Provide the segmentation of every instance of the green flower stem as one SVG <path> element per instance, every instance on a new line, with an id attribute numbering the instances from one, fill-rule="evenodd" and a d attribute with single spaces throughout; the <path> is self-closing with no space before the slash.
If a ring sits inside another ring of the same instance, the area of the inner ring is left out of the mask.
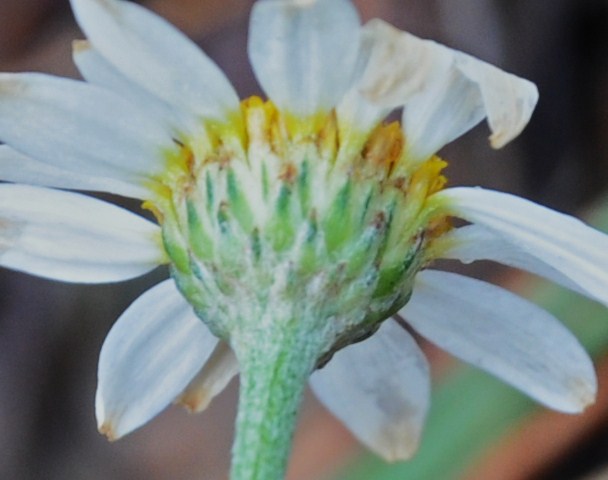
<path id="1" fill-rule="evenodd" d="M 308 322 L 289 321 L 289 322 L 271 322 L 270 331 L 260 328 L 253 332 L 248 331 L 243 335 L 233 336 L 231 342 L 239 361 L 240 369 L 240 390 L 235 440 L 232 455 L 231 480 L 282 480 L 284 476 L 291 447 L 293 433 L 303 392 L 309 376 L 318 360 L 321 343 L 316 335 L 310 335 L 301 327 Z"/>

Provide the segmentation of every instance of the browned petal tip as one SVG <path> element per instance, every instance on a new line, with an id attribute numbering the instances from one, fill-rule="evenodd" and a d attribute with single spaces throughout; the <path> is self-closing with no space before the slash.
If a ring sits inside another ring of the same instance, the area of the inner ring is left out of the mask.
<path id="1" fill-rule="evenodd" d="M 74 53 L 78 53 L 88 51 L 91 47 L 91 43 L 87 40 L 85 40 L 77 39 L 72 41 L 72 49 Z"/>
<path id="2" fill-rule="evenodd" d="M 105 421 L 102 425 L 100 425 L 98 429 L 101 434 L 105 436 L 108 440 L 108 441 L 113 442 L 117 440 L 118 438 L 113 425 L 109 422 Z"/>
<path id="3" fill-rule="evenodd" d="M 597 390 L 597 386 L 595 382 L 587 378 L 576 378 L 571 382 L 570 387 L 572 402 L 576 407 L 569 413 L 582 413 L 590 407 L 596 402 Z"/>
<path id="4" fill-rule="evenodd" d="M 187 392 L 182 395 L 176 399 L 175 403 L 181 406 L 186 409 L 190 413 L 197 413 L 202 411 L 209 405 L 210 401 L 209 395 L 207 395 L 206 391 L 200 390 L 195 392 Z"/>
<path id="5" fill-rule="evenodd" d="M 0 76 L 1 81 L 0 84 L 0 96 L 17 96 L 22 94 L 27 91 L 28 86 L 26 82 L 19 79 L 18 74 L 8 73 L 2 73 Z"/>

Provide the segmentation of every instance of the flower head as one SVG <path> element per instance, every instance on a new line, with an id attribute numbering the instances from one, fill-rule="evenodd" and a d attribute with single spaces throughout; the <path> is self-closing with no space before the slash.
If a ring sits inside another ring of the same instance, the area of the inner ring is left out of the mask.
<path id="1" fill-rule="evenodd" d="M 0 78 L 0 178 L 16 183 L 0 186 L 1 265 L 66 282 L 101 282 L 127 279 L 168 263 L 173 277 L 145 293 L 119 318 L 102 347 L 96 408 L 101 432 L 115 439 L 142 425 L 174 400 L 198 412 L 240 371 L 241 389 L 233 478 L 278 478 L 283 469 L 300 393 L 308 376 L 318 397 L 370 448 L 389 459 L 408 458 L 416 448 L 429 401 L 428 363 L 410 335 L 390 318 L 398 314 L 421 334 L 461 358 L 491 372 L 550 407 L 567 412 L 580 411 L 594 399 L 596 384 L 591 362 L 574 337 L 547 312 L 493 285 L 429 268 L 435 259 L 491 260 L 535 272 L 608 305 L 608 238 L 576 220 L 509 194 L 475 188 L 445 188 L 444 163 L 435 152 L 486 118 L 491 131 L 490 144 L 499 149 L 519 134 L 529 120 L 538 96 L 534 85 L 469 56 L 400 31 L 377 19 L 362 26 L 349 0 L 259 0 L 252 11 L 249 51 L 252 66 L 268 100 L 254 97 L 241 101 L 217 66 L 177 30 L 141 6 L 120 0 L 71 0 L 75 15 L 88 39 L 74 43 L 74 59 L 86 82 L 33 74 L 1 74 Z M 71 189 L 109 192 L 142 200 L 158 224 L 101 201 L 65 190 Z M 402 123 L 382 123 L 388 112 L 402 107 Z M 452 228 L 452 216 L 472 222 L 466 227 Z M 279 445 L 276 463 L 263 456 Z"/>

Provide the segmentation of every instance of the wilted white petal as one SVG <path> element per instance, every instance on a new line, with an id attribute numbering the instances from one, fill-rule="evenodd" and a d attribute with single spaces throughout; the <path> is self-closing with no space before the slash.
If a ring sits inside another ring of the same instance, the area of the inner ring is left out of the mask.
<path id="1" fill-rule="evenodd" d="M 496 376 L 553 409 L 570 413 L 579 412 L 594 401 L 597 386 L 592 362 L 575 337 L 552 315 L 520 297 L 488 283 L 451 273 L 432 271 L 423 271 L 418 274 L 412 298 L 399 313 L 421 334 L 437 345 L 456 356 Z"/>
<path id="2" fill-rule="evenodd" d="M 492 133 L 490 139 L 493 147 L 500 148 L 517 136 L 528 122 L 538 99 L 538 92 L 534 84 L 463 53 L 401 31 L 380 20 L 372 20 L 363 29 L 363 49 L 368 59 L 357 87 L 361 94 L 372 103 L 392 109 L 404 105 L 403 122 L 408 152 L 413 159 L 424 160 L 448 143 L 472 128 L 486 116 Z"/>
<path id="3" fill-rule="evenodd" d="M 123 280 L 144 274 L 164 261 L 159 228 L 154 224 L 126 210 L 90 197 L 74 193 L 22 185 L 2 184 L 0 188 L 0 265 L 39 276 L 70 282 L 99 283 Z"/>
<path id="4" fill-rule="evenodd" d="M 233 88 L 220 69 L 187 37 L 159 16 L 137 4 L 120 0 L 71 0 L 73 10 L 79 24 L 96 50 L 128 78 L 156 96 L 175 106 L 204 117 L 224 118 L 227 113 L 239 109 L 239 100 Z"/>
<path id="5" fill-rule="evenodd" d="M 0 145 L 0 180 L 26 184 L 59 188 L 105 192 L 137 198 L 147 195 L 147 191 L 135 185 L 123 182 L 115 179 L 72 172 L 56 166 L 35 160 L 14 150 L 6 145 Z"/>
<path id="6" fill-rule="evenodd" d="M 174 144 L 166 128 L 133 107 L 131 103 L 104 89 L 82 82 L 40 74 L 27 74 L 0 74 L 0 140 L 32 158 L 72 172 L 111 178 L 140 186 L 149 176 L 161 172 L 165 165 L 161 150 Z"/>
<path id="7" fill-rule="evenodd" d="M 458 187 L 445 190 L 435 195 L 436 199 L 444 203 L 456 216 L 484 226 L 522 250 L 558 271 L 578 286 L 578 290 L 608 306 L 608 236 L 592 228 L 575 218 L 555 211 L 511 194 L 477 188 Z"/>
<path id="8" fill-rule="evenodd" d="M 351 430 L 360 441 L 373 451 L 389 461 L 409 458 L 416 451 L 429 403 L 430 389 L 429 369 L 426 359 L 411 336 L 394 321 L 388 320 L 368 339 L 337 352 L 327 365 L 311 375 L 311 387 L 324 405 Z"/>
<path id="9" fill-rule="evenodd" d="M 192 412 L 201 412 L 206 408 L 214 397 L 223 391 L 233 377 L 237 374 L 239 369 L 238 362 L 232 350 L 228 344 L 224 342 L 219 342 L 211 355 L 203 367 L 182 393 L 177 397 L 177 402 Z"/>
<path id="10" fill-rule="evenodd" d="M 452 63 L 452 51 L 432 41 L 424 40 L 396 28 L 380 19 L 372 19 L 362 29 L 361 57 L 365 57 L 364 66 L 356 88 L 368 101 L 392 110 L 405 104 L 415 94 L 428 87 L 429 82 L 433 81 L 434 76 L 445 73 Z"/>
<path id="11" fill-rule="evenodd" d="M 447 247 L 441 254 L 439 258 L 455 259 L 465 263 L 469 263 L 480 260 L 490 260 L 527 271 L 551 280 L 565 287 L 584 294 L 580 287 L 559 271 L 513 244 L 503 237 L 479 225 L 469 225 L 451 231 L 441 237 L 440 242 Z"/>
<path id="12" fill-rule="evenodd" d="M 392 76 L 387 77 L 387 71 L 376 75 L 377 71 L 386 68 L 383 58 L 392 45 L 389 41 L 385 41 L 384 31 L 380 28 L 375 28 L 375 23 L 384 23 L 375 19 L 365 25 L 360 31 L 360 46 L 353 76 L 353 84 L 337 106 L 337 114 L 341 128 L 354 128 L 356 132 L 367 131 L 373 128 L 396 107 L 403 104 L 400 97 L 398 105 L 386 100 L 381 94 L 390 88 Z"/>
<path id="13" fill-rule="evenodd" d="M 88 41 L 82 40 L 73 41 L 73 59 L 81 75 L 86 81 L 110 90 L 129 100 L 139 108 L 148 112 L 152 117 L 164 119 L 170 124 L 178 129 L 187 129 L 195 122 L 195 118 L 182 109 L 175 109 L 163 100 L 143 88 L 129 79 L 101 55 L 95 49 Z"/>
<path id="14" fill-rule="evenodd" d="M 423 159 L 434 153 L 446 144 L 468 131 L 486 117 L 491 130 L 490 143 L 495 148 L 500 148 L 519 135 L 529 120 L 538 100 L 538 90 L 532 82 L 508 73 L 475 58 L 433 43 L 428 44 L 434 46 L 434 53 L 438 58 L 442 68 L 435 69 L 423 89 L 409 99 L 404 109 L 403 118 L 404 129 L 410 144 L 410 152 L 413 157 Z M 446 70 L 444 61 L 446 51 L 452 55 L 452 62 Z"/>
<path id="15" fill-rule="evenodd" d="M 185 388 L 209 357 L 217 343 L 217 338 L 213 336 L 176 289 L 174 280 L 170 279 L 149 290 L 140 297 L 125 311 L 112 328 L 105 341 L 100 354 L 96 400 L 96 415 L 100 431 L 112 440 L 117 439 L 139 427 L 155 416 L 173 401 L 176 396 Z"/>
<path id="16" fill-rule="evenodd" d="M 406 105 L 403 116 L 404 127 L 407 137 L 407 146 L 410 156 L 419 159 L 425 159 L 444 145 L 459 136 L 482 120 L 484 116 L 479 93 L 454 67 L 454 51 L 432 41 L 422 39 L 402 31 L 379 19 L 374 19 L 366 24 L 363 29 L 362 51 L 368 58 L 356 88 L 360 95 L 373 105 L 382 106 L 390 110 Z"/>
<path id="17" fill-rule="evenodd" d="M 356 10 L 348 0 L 265 0 L 254 5 L 251 17 L 249 44 L 249 56 L 257 78 L 265 92 L 280 108 L 302 116 L 328 111 L 335 106 L 348 89 L 357 58 L 360 25 Z"/>

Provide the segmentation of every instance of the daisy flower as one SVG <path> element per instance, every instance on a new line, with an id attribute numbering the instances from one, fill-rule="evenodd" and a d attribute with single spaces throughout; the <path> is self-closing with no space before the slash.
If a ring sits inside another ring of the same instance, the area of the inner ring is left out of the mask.
<path id="1" fill-rule="evenodd" d="M 96 408 L 100 431 L 114 440 L 143 425 L 174 401 L 198 412 L 239 372 L 240 394 L 231 478 L 235 480 L 275 480 L 284 474 L 298 407 L 307 380 L 321 401 L 368 447 L 389 460 L 409 458 L 417 447 L 429 401 L 429 364 L 411 335 L 392 318 L 396 316 L 446 351 L 495 375 L 554 410 L 579 412 L 595 399 L 596 381 L 591 361 L 576 339 L 552 315 L 495 285 L 430 268 L 435 259 L 491 260 L 536 273 L 608 305 L 608 238 L 575 219 L 509 194 L 477 188 L 445 188 L 444 163 L 435 153 L 486 118 L 493 148 L 500 148 L 517 136 L 528 122 L 538 98 L 535 85 L 469 56 L 398 30 L 378 19 L 363 25 L 349 0 L 258 0 L 252 10 L 249 46 L 251 64 L 268 100 L 254 97 L 241 101 L 219 68 L 177 29 L 139 5 L 121 0 L 71 0 L 73 11 L 88 40 L 74 43 L 74 60 L 86 82 L 30 73 L 0 75 L 0 178 L 12 183 L 0 184 L 0 265 L 36 275 L 68 282 L 112 282 L 130 279 L 166 263 L 172 277 L 143 294 L 114 324 L 101 350 Z M 140 199 L 157 223 L 108 203 L 69 190 L 105 192 Z M 383 123 L 394 109 L 402 109 L 402 122 Z M 467 225 L 455 229 L 450 219 L 465 219 Z"/>

